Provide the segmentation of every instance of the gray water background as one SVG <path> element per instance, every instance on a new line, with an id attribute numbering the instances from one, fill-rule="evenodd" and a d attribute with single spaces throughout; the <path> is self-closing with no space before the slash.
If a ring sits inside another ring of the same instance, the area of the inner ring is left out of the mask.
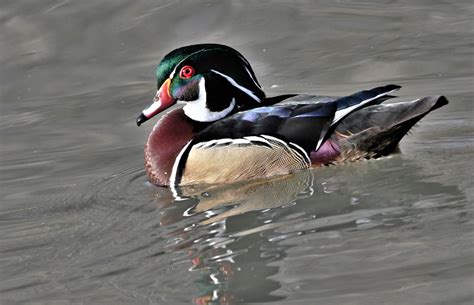
<path id="1" fill-rule="evenodd" d="M 0 150 L 1 154 L 0 175 L 0 304 L 204 304 L 208 301 L 217 304 L 473 304 L 474 279 L 473 214 L 473 71 L 473 1 L 124 1 L 42 1 L 0 1 Z M 136 128 L 134 120 L 143 108 L 149 104 L 155 91 L 154 68 L 164 54 L 181 45 L 214 41 L 230 45 L 246 55 L 268 95 L 296 93 L 342 95 L 388 83 L 401 84 L 400 100 L 429 95 L 446 95 L 451 104 L 430 114 L 401 142 L 402 153 L 387 158 L 313 170 L 258 185 L 237 185 L 206 190 L 194 190 L 190 199 L 176 201 L 169 190 L 148 185 L 143 170 L 143 146 L 154 122 Z"/>

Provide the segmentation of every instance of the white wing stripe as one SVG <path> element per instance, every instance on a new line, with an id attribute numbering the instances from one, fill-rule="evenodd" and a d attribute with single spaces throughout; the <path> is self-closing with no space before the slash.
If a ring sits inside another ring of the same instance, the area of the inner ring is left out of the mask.
<path id="1" fill-rule="evenodd" d="M 374 100 L 398 90 L 398 88 L 393 90 L 392 90 L 378 95 L 372 98 L 365 100 L 360 103 L 338 111 L 336 111 L 334 118 L 331 124 L 331 126 L 338 122 L 340 120 L 348 114 L 354 110 L 361 107 L 369 102 L 373 101 Z"/>

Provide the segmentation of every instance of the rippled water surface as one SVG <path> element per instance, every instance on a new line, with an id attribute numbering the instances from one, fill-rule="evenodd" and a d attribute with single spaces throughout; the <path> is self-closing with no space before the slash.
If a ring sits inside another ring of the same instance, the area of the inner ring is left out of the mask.
<path id="1" fill-rule="evenodd" d="M 0 304 L 218 304 L 261 303 L 274 304 L 473 304 L 474 279 L 473 212 L 473 87 L 473 1 L 169 1 L 81 1 L 53 0 L 36 1 L 0 1 L 0 84 L 1 102 Z M 387 158 L 313 170 L 274 179 L 225 186 L 182 190 L 187 199 L 175 200 L 169 190 L 148 185 L 143 168 L 143 145 L 154 123 L 137 128 L 134 120 L 155 94 L 154 69 L 161 56 L 180 45 L 215 41 L 236 47 L 249 59 L 268 95 L 292 92 L 332 95 L 342 95 L 390 82 L 404 85 L 399 97 L 411 100 L 419 96 L 445 94 L 451 104 L 430 114 L 401 142 L 402 153 Z"/>

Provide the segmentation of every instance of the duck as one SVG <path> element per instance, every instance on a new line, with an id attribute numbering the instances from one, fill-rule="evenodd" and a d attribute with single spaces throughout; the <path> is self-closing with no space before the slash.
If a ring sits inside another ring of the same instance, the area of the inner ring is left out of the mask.
<path id="1" fill-rule="evenodd" d="M 154 185 L 170 187 L 229 183 L 267 178 L 317 167 L 383 157 L 398 151 L 398 144 L 417 122 L 430 112 L 447 104 L 448 100 L 443 96 L 429 96 L 401 102 L 382 103 L 394 97 L 393 93 L 402 87 L 390 84 L 361 91 L 341 97 L 300 94 L 289 94 L 267 97 L 247 59 L 234 48 L 220 44 L 207 43 L 190 45 L 178 48 L 165 55 L 156 68 L 157 90 L 151 104 L 141 112 L 136 121 L 138 126 L 176 104 L 180 105 L 163 114 L 153 128 L 145 145 L 144 154 L 145 169 L 149 181 Z"/>

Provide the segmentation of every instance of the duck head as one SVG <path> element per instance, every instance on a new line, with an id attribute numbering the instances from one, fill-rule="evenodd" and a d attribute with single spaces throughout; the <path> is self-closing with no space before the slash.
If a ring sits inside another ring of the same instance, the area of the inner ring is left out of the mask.
<path id="1" fill-rule="evenodd" d="M 156 71 L 158 89 L 151 105 L 143 111 L 137 119 L 138 127 L 144 122 L 178 102 L 184 103 L 183 112 L 192 120 L 202 122 L 212 122 L 223 118 L 234 112 L 259 106 L 265 97 L 265 94 L 260 86 L 248 61 L 237 51 L 227 46 L 216 44 L 199 44 L 179 48 L 166 55 L 159 64 Z"/>

